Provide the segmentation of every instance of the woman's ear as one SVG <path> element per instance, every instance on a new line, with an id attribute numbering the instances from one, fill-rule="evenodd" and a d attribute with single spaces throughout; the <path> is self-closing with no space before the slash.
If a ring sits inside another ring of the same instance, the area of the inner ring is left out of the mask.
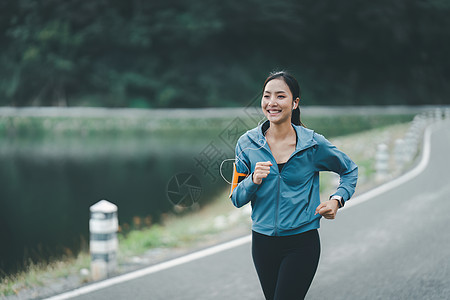
<path id="1" fill-rule="evenodd" d="M 298 106 L 300 99 L 297 97 L 294 101 L 293 106 L 293 110 L 295 110 Z"/>

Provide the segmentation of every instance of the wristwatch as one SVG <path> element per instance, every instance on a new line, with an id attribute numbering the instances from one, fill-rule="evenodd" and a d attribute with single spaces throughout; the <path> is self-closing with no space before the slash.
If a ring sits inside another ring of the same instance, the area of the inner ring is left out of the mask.
<path id="1" fill-rule="evenodd" d="M 344 198 L 338 195 L 332 195 L 331 197 L 330 195 L 330 200 L 337 200 L 338 202 L 338 208 L 340 208 L 344 207 L 345 203 L 344 199 L 342 199 Z"/>

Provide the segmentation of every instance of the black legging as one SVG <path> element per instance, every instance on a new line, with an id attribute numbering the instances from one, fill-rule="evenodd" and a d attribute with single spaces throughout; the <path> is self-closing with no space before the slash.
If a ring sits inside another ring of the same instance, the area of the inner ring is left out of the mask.
<path id="1" fill-rule="evenodd" d="M 254 264 L 266 299 L 284 300 L 293 299 L 304 299 L 315 274 L 319 260 L 320 252 L 320 241 L 317 229 L 290 236 L 268 236 L 253 232 L 252 235 L 252 252 Z"/>

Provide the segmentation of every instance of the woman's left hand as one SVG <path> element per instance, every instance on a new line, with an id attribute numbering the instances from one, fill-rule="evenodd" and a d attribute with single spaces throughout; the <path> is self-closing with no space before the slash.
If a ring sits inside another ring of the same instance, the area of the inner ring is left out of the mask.
<path id="1" fill-rule="evenodd" d="M 338 202 L 335 200 L 330 200 L 323 202 L 316 208 L 315 215 L 319 214 L 326 218 L 327 219 L 335 219 L 337 213 L 338 207 Z"/>

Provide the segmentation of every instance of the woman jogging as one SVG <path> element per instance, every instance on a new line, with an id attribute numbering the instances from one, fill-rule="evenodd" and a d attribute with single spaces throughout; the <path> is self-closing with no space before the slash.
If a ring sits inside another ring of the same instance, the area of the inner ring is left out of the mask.
<path id="1" fill-rule="evenodd" d="M 252 252 L 254 264 L 266 299 L 304 299 L 316 272 L 320 254 L 320 242 L 317 230 L 320 226 L 320 218 L 334 219 L 338 210 L 353 195 L 357 180 L 357 166 L 347 155 L 340 151 L 321 135 L 304 127 L 300 120 L 299 102 L 300 98 L 300 88 L 295 78 L 286 72 L 271 73 L 264 83 L 261 107 L 267 119 L 264 123 L 241 136 L 236 145 L 236 158 L 234 176 L 239 178 L 232 189 L 231 198 L 234 205 L 240 207 L 250 202 L 252 207 Z M 328 200 L 321 203 L 319 192 L 319 171 L 332 171 L 340 175 L 340 183 L 336 191 Z"/>

